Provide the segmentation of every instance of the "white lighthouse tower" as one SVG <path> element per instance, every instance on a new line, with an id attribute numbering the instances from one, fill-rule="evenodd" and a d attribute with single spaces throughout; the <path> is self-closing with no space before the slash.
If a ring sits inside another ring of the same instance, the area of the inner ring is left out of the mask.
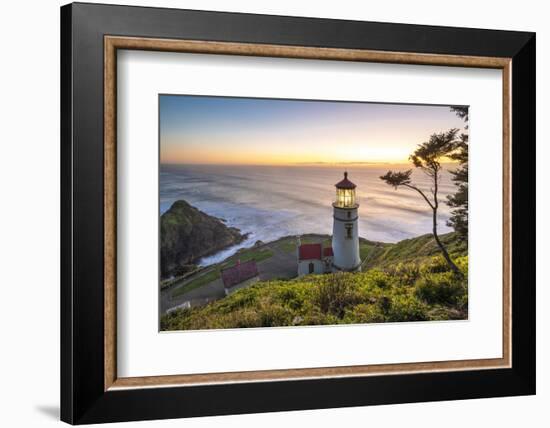
<path id="1" fill-rule="evenodd" d="M 336 184 L 336 199 L 333 205 L 333 229 L 332 246 L 334 255 L 333 258 L 333 269 L 336 271 L 356 271 L 360 270 L 361 263 L 359 249 L 358 218 L 358 205 L 356 202 L 355 187 L 357 186 L 348 179 L 348 173 L 344 172 L 344 179 Z"/>

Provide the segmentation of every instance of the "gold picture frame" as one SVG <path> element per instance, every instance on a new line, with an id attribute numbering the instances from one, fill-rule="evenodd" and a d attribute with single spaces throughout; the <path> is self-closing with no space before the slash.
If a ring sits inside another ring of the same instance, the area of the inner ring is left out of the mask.
<path id="1" fill-rule="evenodd" d="M 104 40 L 104 328 L 104 391 L 120 389 L 249 382 L 348 377 L 451 371 L 510 368 L 512 360 L 511 277 L 512 273 L 511 258 L 511 185 L 512 181 L 511 158 L 511 104 L 512 58 L 375 51 L 368 50 L 225 42 L 114 36 L 105 35 Z M 117 50 L 136 50 L 161 51 L 215 55 L 235 55 L 324 60 L 487 68 L 502 70 L 502 82 L 503 106 L 502 110 L 503 184 L 503 285 L 502 358 L 373 365 L 215 373 L 138 377 L 118 377 L 116 363 L 117 359 L 116 282 L 116 199 L 117 179 L 116 120 Z"/>

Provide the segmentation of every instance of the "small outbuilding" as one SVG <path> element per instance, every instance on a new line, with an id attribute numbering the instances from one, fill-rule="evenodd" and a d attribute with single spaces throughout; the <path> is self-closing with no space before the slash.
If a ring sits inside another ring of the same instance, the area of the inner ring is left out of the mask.
<path id="1" fill-rule="evenodd" d="M 298 276 L 301 276 L 309 274 L 320 274 L 330 272 L 332 268 L 333 252 L 331 247 L 323 247 L 322 243 L 302 244 L 299 243 L 298 248 Z"/>
<path id="2" fill-rule="evenodd" d="M 224 286 L 225 294 L 228 295 L 239 289 L 244 288 L 259 280 L 259 274 L 255 259 L 242 263 L 238 260 L 235 265 L 235 266 L 224 269 L 221 272 L 222 281 Z"/>

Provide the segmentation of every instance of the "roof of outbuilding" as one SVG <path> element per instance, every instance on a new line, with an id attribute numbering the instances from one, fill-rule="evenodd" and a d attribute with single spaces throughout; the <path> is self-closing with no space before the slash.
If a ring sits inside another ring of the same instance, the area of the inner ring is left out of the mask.
<path id="1" fill-rule="evenodd" d="M 221 272 L 222 280 L 225 288 L 229 288 L 234 286 L 240 283 L 256 276 L 259 274 L 255 260 L 251 260 L 243 263 L 237 261 L 236 265 L 232 267 L 224 269 Z"/>
<path id="2" fill-rule="evenodd" d="M 299 260 L 310 260 L 314 259 L 321 260 L 321 244 L 317 244 L 302 244 L 299 248 Z"/>
<path id="3" fill-rule="evenodd" d="M 333 256 L 333 251 L 332 247 L 327 247 L 323 249 L 323 255 L 324 257 L 328 257 Z"/>
<path id="4" fill-rule="evenodd" d="M 339 182 L 336 184 L 335 185 L 336 188 L 343 189 L 355 189 L 356 187 L 357 186 L 346 177 L 348 177 L 348 173 L 346 172 L 344 172 L 344 179 Z"/>

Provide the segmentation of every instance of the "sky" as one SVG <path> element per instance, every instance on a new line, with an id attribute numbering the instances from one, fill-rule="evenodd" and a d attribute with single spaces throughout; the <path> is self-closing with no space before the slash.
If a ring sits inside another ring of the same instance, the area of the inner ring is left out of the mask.
<path id="1" fill-rule="evenodd" d="M 251 98 L 215 97 L 179 95 L 160 95 L 160 156 L 162 164 L 229 164 L 274 165 L 321 163 L 333 164 L 344 163 L 405 163 L 416 146 L 425 141 L 435 132 L 443 132 L 455 127 L 463 130 L 464 122 L 451 111 L 448 106 L 436 106 L 355 102 L 312 101 Z"/>

